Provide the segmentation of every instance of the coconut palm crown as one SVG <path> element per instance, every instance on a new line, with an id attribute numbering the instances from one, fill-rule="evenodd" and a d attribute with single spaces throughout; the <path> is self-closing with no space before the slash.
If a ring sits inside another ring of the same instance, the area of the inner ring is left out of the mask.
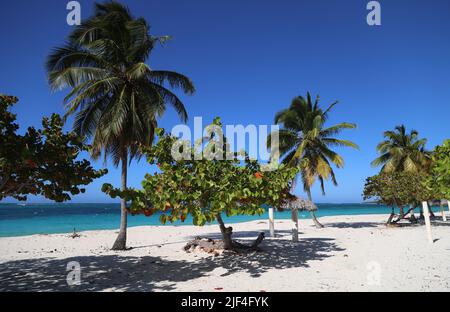
<path id="1" fill-rule="evenodd" d="M 330 112 L 338 102 L 334 102 L 324 110 L 319 105 L 319 96 L 313 101 L 309 92 L 306 97 L 299 96 L 293 99 L 290 107 L 277 113 L 275 117 L 275 123 L 280 124 L 281 128 L 278 133 L 280 154 L 283 158 L 283 163 L 300 167 L 301 179 L 304 190 L 308 195 L 308 199 L 311 200 L 311 188 L 316 180 L 319 180 L 322 192 L 325 194 L 325 188 L 324 181 L 330 179 L 334 185 L 338 185 L 333 169 L 333 165 L 341 169 L 344 165 L 344 161 L 342 157 L 330 148 L 340 146 L 359 148 L 356 144 L 350 141 L 341 139 L 334 137 L 344 129 L 352 129 L 356 127 L 355 124 L 343 122 L 329 127 L 325 126 Z M 313 214 L 313 219 L 320 228 L 320 225 Z"/>
<path id="2" fill-rule="evenodd" d="M 103 152 L 106 159 L 109 155 L 117 167 L 122 162 L 122 188 L 126 190 L 126 181 L 127 161 L 140 156 L 139 145 L 151 145 L 153 140 L 158 117 L 162 116 L 168 104 L 174 107 L 183 122 L 187 120 L 187 112 L 182 102 L 169 88 L 178 88 L 189 95 L 195 91 L 192 81 L 184 75 L 171 71 L 153 70 L 146 62 L 156 44 L 165 42 L 169 37 L 154 37 L 149 34 L 149 26 L 143 18 L 134 18 L 126 7 L 116 2 L 108 2 L 104 4 L 95 4 L 95 14 L 73 30 L 64 46 L 54 49 L 48 58 L 47 67 L 50 86 L 53 90 L 71 88 L 64 100 L 66 104 L 66 116 L 75 115 L 73 128 L 79 135 L 92 139 L 92 155 L 95 159 Z M 113 249 L 124 249 L 126 238 L 126 214 L 125 203 L 122 199 L 122 220 L 119 244 L 117 240 Z"/>
<path id="3" fill-rule="evenodd" d="M 384 134 L 385 140 L 378 144 L 377 150 L 381 155 L 371 163 L 373 167 L 382 166 L 381 171 L 385 173 L 392 172 L 411 172 L 415 173 L 427 170 L 430 164 L 431 154 L 425 148 L 427 140 L 423 138 L 419 138 L 419 133 L 415 130 L 411 130 L 408 134 L 405 125 L 400 125 L 395 127 L 395 131 L 385 131 Z"/>

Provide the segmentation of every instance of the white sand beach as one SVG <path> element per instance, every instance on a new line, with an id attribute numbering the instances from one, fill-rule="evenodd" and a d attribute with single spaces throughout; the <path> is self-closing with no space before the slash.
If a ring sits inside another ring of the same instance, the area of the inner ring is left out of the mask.
<path id="1" fill-rule="evenodd" d="M 115 238 L 115 231 L 96 231 L 82 232 L 80 238 L 70 239 L 67 234 L 49 235 L 37 235 L 24 237 L 0 238 L 0 291 L 225 291 L 381 291 L 450 291 L 450 227 L 444 224 L 433 226 L 434 245 L 428 243 L 424 226 L 413 226 L 402 228 L 388 228 L 383 224 L 388 216 L 382 215 L 361 215 L 328 217 L 320 218 L 326 228 L 316 229 L 310 220 L 300 220 L 300 240 L 297 244 L 290 241 L 291 222 L 287 220 L 276 220 L 277 238 L 267 237 L 261 246 L 264 251 L 243 255 L 224 254 L 216 257 L 202 252 L 186 253 L 182 247 L 195 236 L 219 238 L 220 234 L 217 224 L 202 227 L 186 226 L 146 226 L 129 228 L 128 245 L 134 249 L 123 252 L 115 252 L 108 250 Z M 234 224 L 235 239 L 255 239 L 259 232 L 268 230 L 267 220 Z M 66 265 L 73 260 L 81 264 L 81 285 L 68 287 L 66 280 Z"/>

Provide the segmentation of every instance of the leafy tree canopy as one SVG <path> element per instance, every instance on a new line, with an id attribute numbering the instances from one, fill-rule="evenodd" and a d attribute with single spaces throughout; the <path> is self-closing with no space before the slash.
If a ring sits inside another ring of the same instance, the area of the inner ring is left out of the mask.
<path id="1" fill-rule="evenodd" d="M 433 153 L 432 161 L 431 174 L 428 183 L 430 191 L 436 192 L 435 199 L 450 199 L 450 139 L 447 139 L 442 145 L 437 147 Z"/>
<path id="2" fill-rule="evenodd" d="M 144 147 L 144 151 L 150 164 L 157 164 L 162 173 L 147 174 L 142 184 L 142 190 L 130 190 L 122 191 L 114 188 L 109 184 L 104 184 L 103 191 L 113 197 L 117 196 L 131 200 L 130 210 L 132 214 L 144 213 L 147 217 L 160 210 L 160 220 L 163 224 L 167 222 L 184 221 L 190 213 L 193 218 L 193 224 L 201 226 L 217 219 L 223 238 L 223 248 L 228 250 L 245 249 L 255 249 L 264 238 L 262 232 L 251 246 L 245 246 L 232 240 L 232 227 L 226 227 L 222 219 L 222 214 L 229 216 L 245 214 L 252 215 L 262 214 L 264 211 L 263 204 L 279 207 L 291 196 L 288 191 L 290 187 L 290 183 L 297 173 L 298 169 L 282 166 L 269 171 L 256 161 L 250 159 L 244 152 L 236 153 L 230 152 L 229 146 L 221 134 L 217 135 L 216 129 L 222 127 L 218 117 L 207 129 L 207 136 L 194 144 L 194 149 L 190 142 L 181 141 L 159 129 L 157 133 L 159 137 L 157 144 L 150 148 Z M 174 150 L 182 153 L 184 157 L 174 157 Z M 237 156 L 241 156 L 244 160 L 239 160 Z"/>
<path id="3" fill-rule="evenodd" d="M 289 184 L 296 174 L 298 170 L 281 166 L 275 170 L 263 171 L 261 165 L 256 161 L 251 160 L 243 153 L 234 153 L 233 157 L 226 157 L 230 153 L 227 143 L 215 140 L 213 132 L 201 145 L 200 149 L 189 148 L 190 159 L 175 160 L 171 152 L 174 145 L 178 139 L 166 133 L 162 129 L 158 129 L 159 139 L 155 146 L 145 149 L 149 164 L 156 164 L 160 169 L 161 173 L 147 174 L 142 184 L 143 190 L 128 190 L 126 194 L 105 183 L 103 190 L 112 196 L 124 196 L 131 200 L 130 212 L 134 214 L 143 213 L 149 216 L 156 211 L 162 211 L 160 218 L 161 223 L 178 221 L 184 221 L 188 214 L 192 214 L 194 224 L 200 226 L 217 218 L 220 214 L 224 213 L 228 216 L 244 214 L 252 215 L 264 213 L 262 205 L 266 204 L 275 207 L 279 207 L 282 200 L 288 197 Z M 205 151 L 213 151 L 215 155 L 223 154 L 223 160 L 209 159 L 205 155 Z M 211 126 L 221 126 L 220 120 L 216 119 Z M 236 156 L 241 156 L 246 160 L 239 160 Z M 203 158 L 198 158 L 202 152 Z"/>
<path id="4" fill-rule="evenodd" d="M 6 197 L 12 197 L 19 200 L 27 200 L 27 194 L 40 195 L 52 200 L 59 202 L 70 200 L 70 195 L 76 195 L 85 191 L 81 186 L 91 183 L 94 179 L 106 174 L 106 170 L 94 170 L 89 161 L 84 159 L 80 161 L 76 159 L 80 152 L 87 150 L 88 146 L 84 145 L 80 137 L 73 133 L 64 133 L 62 129 L 63 125 L 62 118 L 56 114 L 42 120 L 42 129 L 28 128 L 24 135 L 16 134 L 19 127 L 15 122 L 16 116 L 8 110 L 19 100 L 14 96 L 0 95 L 0 201 Z"/>
<path id="5" fill-rule="evenodd" d="M 411 172 L 393 172 L 391 173 L 383 173 L 367 178 L 366 181 L 363 194 L 364 200 L 374 199 L 383 204 L 393 207 L 400 207 L 426 200 L 431 199 L 432 195 L 424 186 L 427 177 L 422 174 Z"/>

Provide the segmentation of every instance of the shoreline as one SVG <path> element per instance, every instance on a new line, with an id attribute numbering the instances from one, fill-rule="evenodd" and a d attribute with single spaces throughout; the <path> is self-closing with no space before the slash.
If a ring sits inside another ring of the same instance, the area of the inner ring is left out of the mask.
<path id="1" fill-rule="evenodd" d="M 192 224 L 185 223 L 179 224 L 170 224 L 168 223 L 164 225 L 128 225 L 128 229 L 145 228 L 149 227 L 153 228 L 182 227 L 197 227 L 201 228 L 200 226 L 196 226 Z M 41 233 L 20 235 L 8 236 L 0 236 L 0 240 L 8 238 L 22 238 L 38 236 L 45 236 L 43 237 L 54 235 L 69 235 L 73 233 L 73 230 L 68 232 L 48 233 Z M 348 214 L 328 216 L 324 216 L 318 217 L 320 221 L 322 218 L 345 217 L 375 216 L 386 215 L 386 221 L 389 216 L 384 213 L 379 213 L 377 214 Z M 268 218 L 261 217 L 261 219 L 245 221 L 241 221 L 226 223 L 226 225 L 241 224 L 257 222 L 261 222 L 268 221 Z M 78 234 L 82 234 L 88 232 L 114 231 L 118 231 L 118 227 L 116 228 L 99 229 L 85 230 L 81 230 L 75 232 Z M 309 215 L 305 213 L 307 218 L 302 218 L 300 215 L 303 212 L 299 212 L 299 218 L 299 222 L 307 222 L 312 220 Z M 275 218 L 275 222 L 280 221 L 286 221 L 288 222 L 292 219 L 288 218 Z M 213 222 L 205 225 L 202 227 L 213 226 L 218 226 L 217 220 Z"/>
<path id="2" fill-rule="evenodd" d="M 138 226 L 129 229 L 128 239 L 131 250 L 123 252 L 114 252 L 110 250 L 115 237 L 115 230 L 101 230 L 80 232 L 81 237 L 73 239 L 66 234 L 35 235 L 18 237 L 0 238 L 0 269 L 0 291 L 219 291 L 313 291 L 450 291 L 450 249 L 450 223 L 432 227 L 435 242 L 432 246 L 427 242 L 425 227 L 415 226 L 400 228 L 385 227 L 386 215 L 352 215 L 345 216 L 321 217 L 325 229 L 316 229 L 311 220 L 301 219 L 299 223 L 299 243 L 291 243 L 291 221 L 279 219 L 275 221 L 276 238 L 268 236 L 268 220 L 263 220 L 232 224 L 234 231 L 234 238 L 243 241 L 252 240 L 263 230 L 267 235 L 261 246 L 262 251 L 244 255 L 234 255 L 224 254 L 216 256 L 200 252 L 186 253 L 183 248 L 187 241 L 196 236 L 220 239 L 221 235 L 217 225 L 193 226 Z M 81 267 L 81 286 L 68 286 L 66 281 L 67 263 L 77 261 Z"/>
<path id="3" fill-rule="evenodd" d="M 111 205 L 107 204 L 100 207 L 89 204 L 82 206 L 75 204 L 57 205 L 32 206 L 26 207 L 29 209 L 17 209 L 16 207 L 9 205 L 0 208 L 0 238 L 11 237 L 21 237 L 33 235 L 44 235 L 73 233 L 74 229 L 78 232 L 101 230 L 114 230 L 119 228 L 120 214 L 120 209 Z M 319 205 L 319 210 L 315 213 L 318 218 L 338 216 L 379 215 L 384 215 L 388 216 L 391 208 L 381 205 L 341 204 L 342 205 L 329 204 L 325 205 Z M 161 225 L 158 214 L 149 218 L 142 215 L 130 216 L 128 222 L 128 227 L 143 226 L 156 226 Z M 224 223 L 238 223 L 268 219 L 268 211 L 266 210 L 261 216 L 252 216 L 240 215 L 229 217 L 224 217 Z M 167 224 L 163 226 L 190 226 L 193 224 L 191 215 L 183 223 L 179 220 L 173 224 Z M 284 220 L 291 219 L 291 215 L 290 211 L 279 212 L 275 211 L 275 218 Z M 299 212 L 299 219 L 311 219 L 308 212 Z M 432 210 L 439 214 L 439 207 L 435 206 Z"/>

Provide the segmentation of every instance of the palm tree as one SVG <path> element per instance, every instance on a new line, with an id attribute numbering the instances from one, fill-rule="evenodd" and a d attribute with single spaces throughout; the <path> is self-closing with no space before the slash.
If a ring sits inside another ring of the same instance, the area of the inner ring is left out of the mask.
<path id="1" fill-rule="evenodd" d="M 308 200 L 312 201 L 311 189 L 317 178 L 321 186 L 322 193 L 325 194 L 324 181 L 330 178 L 335 186 L 337 183 L 336 178 L 332 166 L 333 163 L 337 168 L 342 168 L 344 164 L 343 158 L 329 147 L 342 146 L 358 148 L 355 143 L 333 137 L 338 134 L 344 129 L 353 129 L 357 125 L 349 123 L 340 123 L 329 127 L 325 127 L 329 112 L 338 102 L 332 103 L 326 110 L 322 110 L 319 106 L 319 95 L 313 103 L 310 93 L 308 91 L 306 98 L 300 96 L 293 99 L 290 107 L 277 113 L 275 117 L 275 123 L 279 124 L 283 127 L 279 131 L 279 144 L 280 154 L 283 158 L 283 163 L 293 166 L 299 166 L 303 187 L 308 196 Z M 317 219 L 313 210 L 310 214 L 317 228 L 323 227 Z M 296 181 L 292 184 L 295 185 Z"/>
<path id="2" fill-rule="evenodd" d="M 386 173 L 391 172 L 403 172 L 403 171 L 416 173 L 426 170 L 430 164 L 430 153 L 425 148 L 427 140 L 425 139 L 419 139 L 417 130 L 411 130 L 409 134 L 408 134 L 404 125 L 396 126 L 394 131 L 388 131 L 384 132 L 385 140 L 377 145 L 377 150 L 381 155 L 370 164 L 374 167 L 382 166 L 381 171 Z"/>
<path id="3" fill-rule="evenodd" d="M 126 7 L 116 2 L 95 5 L 95 15 L 74 29 L 68 38 L 67 44 L 54 50 L 48 58 L 47 67 L 50 85 L 54 89 L 72 88 L 65 98 L 66 108 L 66 116 L 75 114 L 74 129 L 79 135 L 92 139 L 92 157 L 97 158 L 103 153 L 105 160 L 110 155 L 115 166 L 121 165 L 121 190 L 127 190 L 127 165 L 134 158 L 140 159 L 139 145 L 148 146 L 152 144 L 158 117 L 162 116 L 168 104 L 174 107 L 183 122 L 187 120 L 187 113 L 183 104 L 177 96 L 165 86 L 180 88 L 184 93 L 192 94 L 195 90 L 190 79 L 176 72 L 154 70 L 145 63 L 155 44 L 164 42 L 168 37 L 154 37 L 149 34 L 149 26 L 143 18 L 134 18 Z M 127 217 L 126 200 L 121 198 L 121 221 L 119 233 L 112 250 L 126 250 Z"/>
<path id="4" fill-rule="evenodd" d="M 427 172 L 431 164 L 431 153 L 424 148 L 428 140 L 419 138 L 418 130 L 411 130 L 408 135 L 405 125 L 400 125 L 395 127 L 394 131 L 384 131 L 384 138 L 386 139 L 377 145 L 377 150 L 381 155 L 370 164 L 374 167 L 382 166 L 381 171 L 385 173 L 400 172 L 409 172 L 414 173 L 423 172 Z M 414 210 L 417 204 L 410 204 L 409 212 L 404 213 L 404 207 L 399 207 L 400 212 L 399 219 L 403 218 L 411 212 L 411 219 L 415 219 Z M 421 217 L 423 212 L 421 211 Z"/>

